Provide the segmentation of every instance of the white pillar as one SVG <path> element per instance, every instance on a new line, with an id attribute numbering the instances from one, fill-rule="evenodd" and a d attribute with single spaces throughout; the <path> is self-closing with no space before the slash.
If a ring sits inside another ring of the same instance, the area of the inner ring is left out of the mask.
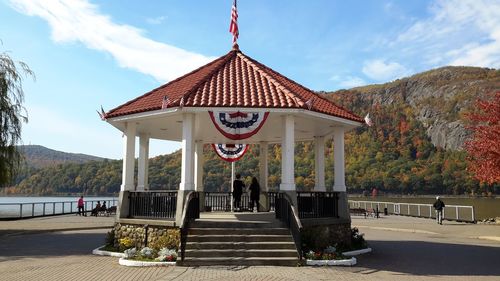
<path id="1" fill-rule="evenodd" d="M 335 127 L 334 130 L 334 182 L 333 191 L 340 192 L 346 192 L 345 178 L 344 157 L 344 127 Z"/>
<path id="2" fill-rule="evenodd" d="M 149 156 L 149 136 L 145 134 L 141 134 L 139 137 L 139 148 L 138 171 L 138 182 L 137 191 L 142 191 L 149 190 L 148 180 Z"/>
<path id="3" fill-rule="evenodd" d="M 203 182 L 203 168 L 204 164 L 203 149 L 203 142 L 200 140 L 195 142 L 195 164 L 194 166 L 195 170 L 194 175 L 195 173 L 195 180 L 194 184 L 195 186 L 195 190 L 200 192 L 204 191 Z"/>
<path id="4" fill-rule="evenodd" d="M 183 125 L 182 138 L 182 159 L 181 176 L 181 180 L 179 190 L 194 190 L 194 132 L 194 115 L 190 113 L 183 114 L 183 120 L 182 127 Z"/>
<path id="5" fill-rule="evenodd" d="M 283 119 L 283 124 L 284 132 L 282 142 L 282 178 L 280 186 L 280 191 L 295 191 L 296 189 L 295 185 L 294 170 L 294 119 L 293 115 L 286 115 Z"/>
<path id="6" fill-rule="evenodd" d="M 268 143 L 266 142 L 260 142 L 259 149 L 259 170 L 260 180 L 259 180 L 262 191 L 263 192 L 267 192 L 268 190 Z"/>
<path id="7" fill-rule="evenodd" d="M 134 122 L 126 122 L 123 138 L 123 161 L 122 180 L 121 191 L 132 191 L 136 188 L 134 188 L 135 151 L 135 145 L 136 123 Z"/>
<path id="8" fill-rule="evenodd" d="M 325 180 L 325 159 L 324 155 L 325 145 L 325 138 L 323 137 L 315 137 L 314 139 L 315 157 L 315 186 L 314 191 L 326 191 Z"/>

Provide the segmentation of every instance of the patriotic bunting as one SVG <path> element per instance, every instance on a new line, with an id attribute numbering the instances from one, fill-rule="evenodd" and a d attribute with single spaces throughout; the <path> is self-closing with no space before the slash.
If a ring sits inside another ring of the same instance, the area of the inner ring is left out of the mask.
<path id="1" fill-rule="evenodd" d="M 212 146 L 217 155 L 224 160 L 228 162 L 234 162 L 238 160 L 243 157 L 243 156 L 246 152 L 248 148 L 248 144 L 212 144 Z"/>
<path id="2" fill-rule="evenodd" d="M 233 140 L 240 140 L 248 138 L 257 133 L 263 125 L 269 114 L 269 112 L 250 112 L 246 113 L 238 111 L 236 112 L 215 112 L 209 111 L 210 118 L 211 118 L 216 128 L 226 137 Z"/>

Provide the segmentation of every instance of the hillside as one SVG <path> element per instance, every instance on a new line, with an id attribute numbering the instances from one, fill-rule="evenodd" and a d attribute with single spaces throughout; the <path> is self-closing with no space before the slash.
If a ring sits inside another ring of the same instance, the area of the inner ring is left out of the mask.
<path id="1" fill-rule="evenodd" d="M 363 126 L 346 134 L 345 146 L 346 164 L 346 181 L 349 192 L 357 193 L 377 188 L 382 192 L 394 194 L 465 194 L 500 193 L 500 185 L 482 186 L 474 179 L 467 169 L 466 154 L 461 148 L 468 135 L 466 113 L 474 110 L 475 101 L 489 92 L 500 89 L 500 71 L 496 70 L 470 67 L 444 67 L 397 80 L 390 83 L 361 87 L 324 94 L 338 104 L 362 116 L 369 112 L 374 122 L 372 127 Z M 78 164 L 61 164 L 40 170 L 13 187 L 4 189 L 3 193 L 46 194 L 76 193 L 97 194 L 106 194 L 118 192 L 121 184 L 121 160 L 105 160 Z M 178 150 L 173 154 L 151 158 L 149 167 L 151 189 L 177 189 L 180 181 L 181 154 Z M 228 191 L 230 186 L 230 164 L 219 159 L 207 144 L 204 151 L 205 158 L 204 177 L 205 191 Z M 314 150 L 312 142 L 295 143 L 295 167 L 296 185 L 299 190 L 311 190 L 314 186 Z M 254 145 L 236 165 L 237 169 L 248 182 L 252 176 L 258 176 L 258 145 Z M 269 187 L 276 188 L 280 183 L 280 146 L 269 146 Z M 326 143 L 326 187 L 333 186 L 333 148 L 331 140 Z"/>
<path id="2" fill-rule="evenodd" d="M 60 164 L 73 163 L 86 163 L 90 161 L 102 161 L 105 159 L 99 157 L 83 154 L 70 153 L 58 151 L 51 149 L 38 145 L 23 145 L 18 147 L 19 151 L 21 152 L 24 157 L 26 165 L 29 167 L 37 169 L 56 165 Z"/>

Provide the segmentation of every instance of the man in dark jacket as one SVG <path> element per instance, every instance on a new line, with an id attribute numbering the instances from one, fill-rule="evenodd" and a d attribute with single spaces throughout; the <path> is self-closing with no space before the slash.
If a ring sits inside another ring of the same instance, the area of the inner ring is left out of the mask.
<path id="1" fill-rule="evenodd" d="M 243 190 L 245 186 L 245 184 L 240 180 L 241 176 L 240 174 L 236 174 L 236 178 L 233 183 L 233 192 L 234 206 L 234 210 L 237 211 L 241 211 L 241 205 L 240 207 L 241 202 L 241 198 Z"/>
<path id="2" fill-rule="evenodd" d="M 438 224 L 442 225 L 443 214 L 443 210 L 445 206 L 444 202 L 441 200 L 439 196 L 437 196 L 436 199 L 435 203 L 433 205 L 436 211 L 436 220 Z"/>

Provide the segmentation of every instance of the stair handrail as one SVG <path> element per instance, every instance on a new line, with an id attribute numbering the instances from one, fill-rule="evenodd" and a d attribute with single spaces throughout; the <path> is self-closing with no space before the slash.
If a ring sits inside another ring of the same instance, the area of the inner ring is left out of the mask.
<path id="1" fill-rule="evenodd" d="M 276 217 L 287 225 L 291 231 L 292 235 L 300 260 L 302 260 L 303 256 L 301 244 L 301 232 L 303 228 L 302 224 L 298 215 L 297 207 L 293 204 L 291 199 L 288 194 L 282 192 L 278 194 L 278 198 L 283 200 L 279 200 L 281 205 L 285 202 L 285 206 L 280 206 L 276 210 Z"/>
<path id="2" fill-rule="evenodd" d="M 184 203 L 183 210 L 181 218 L 180 231 L 180 237 L 181 235 L 180 244 L 181 260 L 184 261 L 185 255 L 185 250 L 189 225 L 190 222 L 200 216 L 199 203 L 199 197 L 198 192 L 192 191 L 186 196 L 186 200 Z"/>

